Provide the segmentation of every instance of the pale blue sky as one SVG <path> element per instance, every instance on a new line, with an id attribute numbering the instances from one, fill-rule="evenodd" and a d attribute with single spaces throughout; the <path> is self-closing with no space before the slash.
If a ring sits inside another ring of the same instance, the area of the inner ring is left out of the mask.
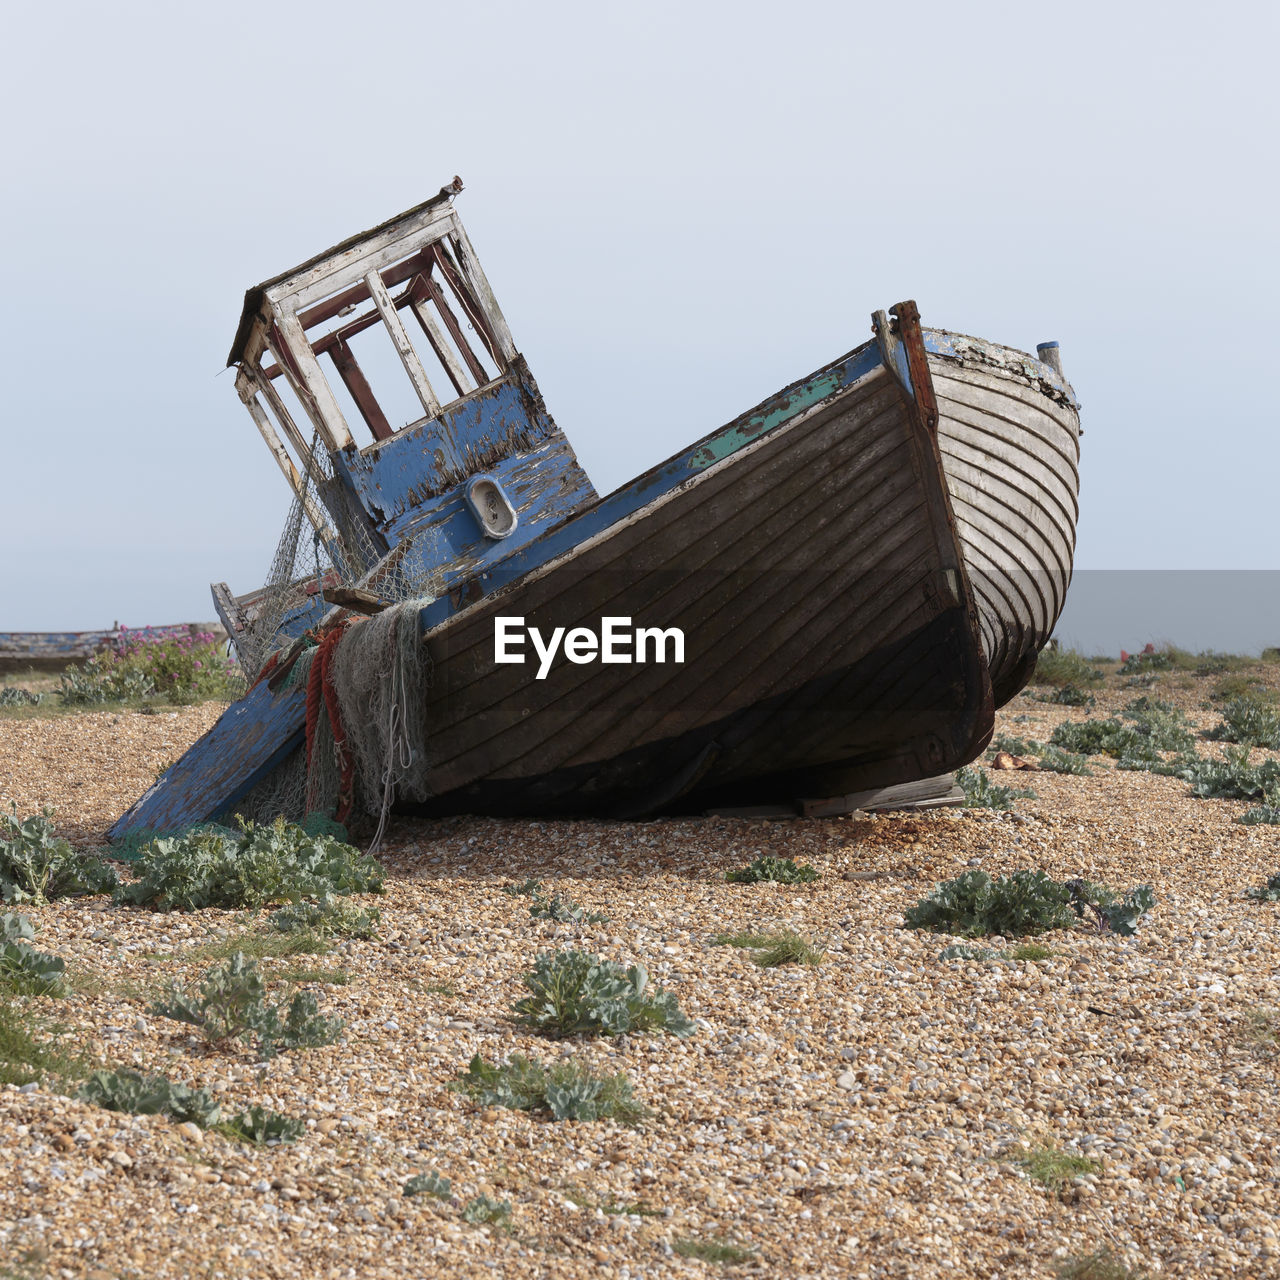
<path id="1" fill-rule="evenodd" d="M 222 370 L 245 287 L 431 195 L 456 172 L 468 184 L 459 206 L 522 351 L 598 488 L 606 490 L 869 336 L 870 311 L 914 296 L 926 322 L 1025 348 L 1055 338 L 1084 407 L 1081 567 L 1280 568 L 1275 509 L 1280 482 L 1273 348 L 1277 7 L 1263 4 L 877 5 L 337 4 L 311 1 L 251 8 L 156 4 L 29 6 L 7 18 L 0 95 L 5 121 L 3 369 L 0 630 L 140 625 L 210 617 L 209 580 L 249 591 L 265 576 L 290 496 Z"/>

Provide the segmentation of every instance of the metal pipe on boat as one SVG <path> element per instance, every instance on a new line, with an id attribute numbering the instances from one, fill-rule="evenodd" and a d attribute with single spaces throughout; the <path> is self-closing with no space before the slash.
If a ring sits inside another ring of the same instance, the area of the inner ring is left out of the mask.
<path id="1" fill-rule="evenodd" d="M 1048 365 L 1056 371 L 1060 377 L 1065 378 L 1061 362 L 1060 345 L 1056 340 L 1037 344 L 1037 357 L 1043 363 Z"/>

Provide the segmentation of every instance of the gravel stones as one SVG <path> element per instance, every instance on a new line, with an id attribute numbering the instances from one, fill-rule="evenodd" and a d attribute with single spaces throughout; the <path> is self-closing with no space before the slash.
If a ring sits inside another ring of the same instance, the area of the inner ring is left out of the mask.
<path id="1" fill-rule="evenodd" d="M 324 955 L 262 962 L 275 984 L 289 968 L 346 974 L 346 985 L 307 980 L 325 1011 L 345 1018 L 342 1042 L 254 1063 L 246 1052 L 194 1043 L 178 1025 L 145 1014 L 150 990 L 201 973 L 200 947 L 264 927 L 265 913 L 158 914 L 81 899 L 30 910 L 42 948 L 65 957 L 73 991 L 64 1001 L 24 997 L 22 1008 L 62 1023 L 91 1056 L 211 1089 L 228 1115 L 258 1103 L 306 1121 L 298 1144 L 257 1149 L 192 1125 L 102 1111 L 59 1094 L 57 1081 L 0 1094 L 0 1256 L 37 1252 L 48 1275 L 247 1276 L 690 1276 L 708 1268 L 674 1253 L 678 1239 L 730 1241 L 756 1251 L 734 1274 L 852 1277 L 1052 1276 L 1060 1263 L 1109 1243 L 1132 1264 L 1169 1277 L 1280 1275 L 1276 1067 L 1242 1036 L 1251 1009 L 1280 1006 L 1280 905 L 1244 900 L 1243 889 L 1280 869 L 1277 829 L 1232 823 L 1243 804 L 1193 799 L 1179 780 L 1107 769 L 1091 778 L 1039 773 L 1013 813 L 962 812 L 790 822 L 692 818 L 648 823 L 397 820 L 389 831 L 380 935 Z M 0 721 L 1 785 L 24 813 L 52 803 L 61 828 L 87 845 L 216 714 L 203 706 L 169 719 L 124 713 Z M 1156 911 L 1130 940 L 1064 930 L 1041 938 L 1054 954 L 1041 961 L 937 961 L 949 938 L 902 929 L 903 909 L 975 861 L 994 876 L 1024 867 L 1156 889 Z M 546 1041 L 514 1024 L 510 1010 L 537 952 L 571 945 L 647 969 L 699 1026 L 695 1036 Z M 660 1113 L 640 1129 L 563 1121 L 471 1104 L 447 1087 L 473 1054 L 571 1059 L 601 1074 L 628 1073 L 638 1099 Z M 828 946 L 822 966 L 762 970 L 740 951 L 710 944 L 719 931 L 789 927 Z M 1104 692 L 1092 712 L 1017 699 L 1001 716 L 1004 731 L 1046 739 L 1057 721 L 1110 714 L 1134 694 Z M 579 926 L 530 919 L 527 900 L 498 891 L 532 876 L 610 923 Z M 723 873 L 766 854 L 813 864 L 823 878 L 805 886 L 725 884 Z M 1100 1163 L 1055 1194 L 1029 1176 L 1020 1158 L 1042 1144 Z M 460 1208 L 479 1194 L 513 1204 L 513 1231 L 467 1225 Z M 450 1200 L 401 1194 L 409 1177 L 434 1170 L 452 1183 Z"/>

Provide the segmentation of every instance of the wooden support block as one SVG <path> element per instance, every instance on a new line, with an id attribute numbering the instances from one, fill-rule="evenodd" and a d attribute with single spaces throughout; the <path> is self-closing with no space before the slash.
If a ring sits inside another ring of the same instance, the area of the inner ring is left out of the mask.
<path id="1" fill-rule="evenodd" d="M 322 593 L 325 601 L 330 604 L 366 615 L 372 615 L 380 612 L 389 607 L 390 602 L 381 599 L 371 592 L 354 587 L 341 586 L 325 588 Z"/>

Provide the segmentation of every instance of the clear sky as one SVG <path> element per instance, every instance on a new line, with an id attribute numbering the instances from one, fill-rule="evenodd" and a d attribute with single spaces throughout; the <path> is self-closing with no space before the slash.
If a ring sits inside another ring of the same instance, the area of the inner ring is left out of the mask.
<path id="1" fill-rule="evenodd" d="M 0 463 L 0 630 L 155 624 L 212 617 L 207 583 L 225 579 L 239 593 L 262 584 L 290 497 L 223 370 L 245 288 L 427 197 L 458 172 L 468 187 L 457 203 L 521 349 L 599 490 L 607 490 L 868 337 L 871 311 L 913 296 L 926 322 L 1027 349 L 1053 338 L 1085 408 L 1079 565 L 1088 568 L 1280 568 L 1280 454 L 1270 322 L 1276 293 L 1276 4 L 667 4 L 264 3 L 260 7 L 126 3 L 20 6 L 8 12 L 3 53 L 3 409 Z"/>

